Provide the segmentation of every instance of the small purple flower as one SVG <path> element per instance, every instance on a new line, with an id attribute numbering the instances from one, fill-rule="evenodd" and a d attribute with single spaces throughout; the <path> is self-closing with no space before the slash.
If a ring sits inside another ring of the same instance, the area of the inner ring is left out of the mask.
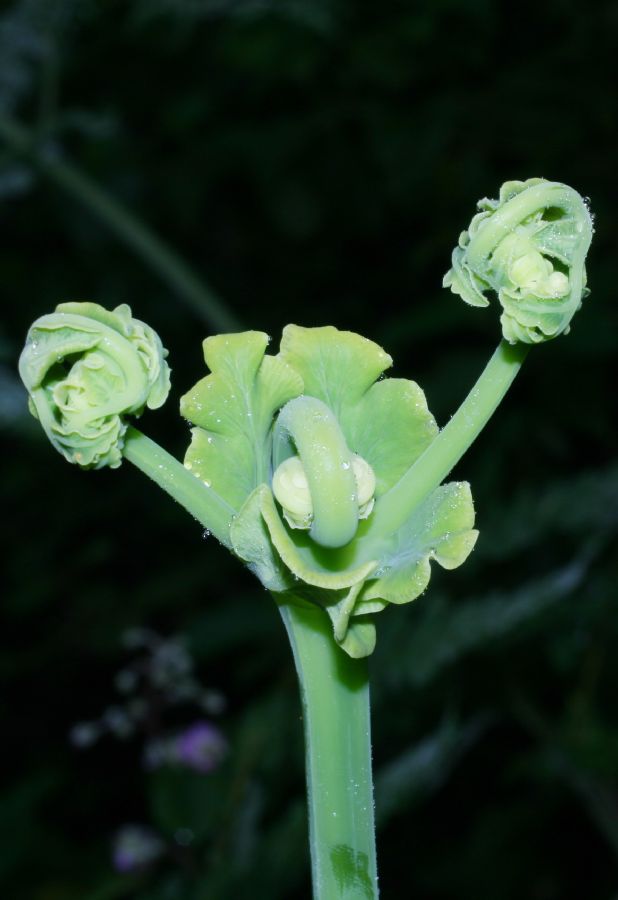
<path id="1" fill-rule="evenodd" d="M 115 835 L 112 848 L 112 860 L 114 869 L 121 873 L 130 873 L 143 871 L 153 864 L 162 854 L 165 848 L 161 839 L 149 828 L 145 826 L 131 824 L 123 826 Z"/>
<path id="2" fill-rule="evenodd" d="M 195 722 L 178 735 L 172 743 L 172 757 L 176 763 L 203 774 L 209 773 L 219 765 L 227 751 L 227 744 L 221 732 L 212 724 L 204 719 Z"/>

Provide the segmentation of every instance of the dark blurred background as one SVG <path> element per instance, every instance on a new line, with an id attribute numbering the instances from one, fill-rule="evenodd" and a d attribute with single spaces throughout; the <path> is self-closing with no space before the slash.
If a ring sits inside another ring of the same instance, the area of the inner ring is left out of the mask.
<path id="1" fill-rule="evenodd" d="M 55 455 L 29 414 L 15 367 L 28 324 L 64 299 L 91 299 L 109 307 L 126 302 L 164 338 L 174 372 L 173 393 L 164 410 L 144 417 L 143 430 L 180 456 L 189 436 L 177 413 L 178 398 L 204 373 L 200 338 L 222 330 L 257 328 L 277 337 L 286 322 L 353 329 L 382 344 L 396 361 L 394 374 L 419 381 L 440 424 L 448 420 L 495 346 L 498 312 L 469 309 L 439 286 L 453 247 L 480 197 L 495 196 L 502 180 L 538 176 L 567 182 L 590 198 L 597 229 L 588 267 L 591 292 L 569 336 L 534 351 L 501 408 L 454 474 L 472 482 L 481 537 L 472 559 L 457 572 L 434 571 L 429 591 L 412 605 L 380 614 L 372 671 L 379 856 L 383 897 L 404 900 L 616 900 L 618 896 L 618 681 L 615 238 L 617 125 L 615 74 L 618 4 L 557 1 L 501 5 L 484 0 L 432 0 L 370 4 L 339 0 L 22 0 L 0 6 L 0 424 L 4 444 L 1 693 L 4 759 L 0 808 L 0 885 L 7 900 L 301 900 L 309 897 L 301 727 L 292 661 L 273 602 L 230 556 L 128 464 L 114 472 L 82 473 Z"/>

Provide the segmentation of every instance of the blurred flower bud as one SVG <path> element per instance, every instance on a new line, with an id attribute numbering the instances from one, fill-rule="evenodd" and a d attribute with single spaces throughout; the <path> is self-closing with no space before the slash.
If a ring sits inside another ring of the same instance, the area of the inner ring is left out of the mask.
<path id="1" fill-rule="evenodd" d="M 148 826 L 130 824 L 122 827 L 116 834 L 113 840 L 112 851 L 112 861 L 114 869 L 121 873 L 131 873 L 145 871 L 164 853 L 165 846 L 162 840 Z"/>
<path id="2" fill-rule="evenodd" d="M 171 746 L 171 757 L 175 763 L 203 774 L 211 772 L 218 766 L 225 756 L 227 751 L 227 742 L 219 730 L 206 720 L 199 720 L 177 735 Z"/>

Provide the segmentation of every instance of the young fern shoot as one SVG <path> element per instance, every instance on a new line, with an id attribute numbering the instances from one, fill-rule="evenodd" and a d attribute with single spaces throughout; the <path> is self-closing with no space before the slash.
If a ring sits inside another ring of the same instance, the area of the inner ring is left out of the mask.
<path id="1" fill-rule="evenodd" d="M 268 336 L 257 331 L 211 336 L 204 341 L 204 358 L 209 371 L 181 400 L 181 413 L 192 425 L 191 442 L 182 464 L 126 423 L 126 417 L 163 404 L 169 388 L 169 372 L 160 340 L 124 306 L 109 313 L 95 304 L 63 304 L 31 326 L 19 368 L 31 398 L 31 407 L 55 447 L 69 460 L 85 468 L 116 467 L 125 456 L 175 498 L 247 566 L 276 599 L 292 644 L 304 707 L 313 884 L 315 900 L 377 897 L 369 725 L 369 693 L 366 660 L 376 644 L 375 616 L 389 606 L 410 602 L 428 587 L 432 562 L 451 570 L 465 562 L 478 537 L 470 488 L 466 482 L 443 481 L 487 422 L 516 375 L 530 347 L 567 332 L 586 291 L 585 259 L 592 233 L 591 215 L 581 197 L 568 186 L 539 179 L 504 183 L 496 200 L 483 199 L 468 229 L 462 233 L 443 284 L 471 305 L 488 306 L 487 292 L 494 292 L 501 303 L 503 339 L 468 397 L 443 430 L 439 429 L 418 384 L 401 378 L 381 378 L 393 360 L 380 346 L 361 336 L 331 327 L 286 326 L 277 355 L 267 354 Z"/>

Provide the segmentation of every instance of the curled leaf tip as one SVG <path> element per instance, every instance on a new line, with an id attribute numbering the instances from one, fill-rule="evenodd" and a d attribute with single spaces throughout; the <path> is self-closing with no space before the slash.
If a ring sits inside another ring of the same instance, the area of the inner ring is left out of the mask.
<path id="1" fill-rule="evenodd" d="M 146 406 L 154 410 L 165 402 L 170 388 L 170 369 L 165 359 L 167 354 L 158 336 L 149 326 L 132 316 L 130 306 L 122 304 L 111 312 L 90 301 L 59 304 L 54 313 L 39 318 L 31 325 L 19 363 L 20 375 L 28 391 L 30 411 L 40 422 L 53 446 L 69 461 L 87 469 L 120 466 L 128 416 L 140 416 Z"/>
<path id="2" fill-rule="evenodd" d="M 536 178 L 523 181 L 510 181 L 503 184 L 497 200 L 482 199 L 468 229 L 462 233 L 452 256 L 452 265 L 442 282 L 471 306 L 489 306 L 487 292 L 494 291 L 502 307 L 501 323 L 504 337 L 508 342 L 536 344 L 568 332 L 571 320 L 587 292 L 585 262 L 593 231 L 591 214 L 583 198 L 574 190 L 566 185 Z"/>

